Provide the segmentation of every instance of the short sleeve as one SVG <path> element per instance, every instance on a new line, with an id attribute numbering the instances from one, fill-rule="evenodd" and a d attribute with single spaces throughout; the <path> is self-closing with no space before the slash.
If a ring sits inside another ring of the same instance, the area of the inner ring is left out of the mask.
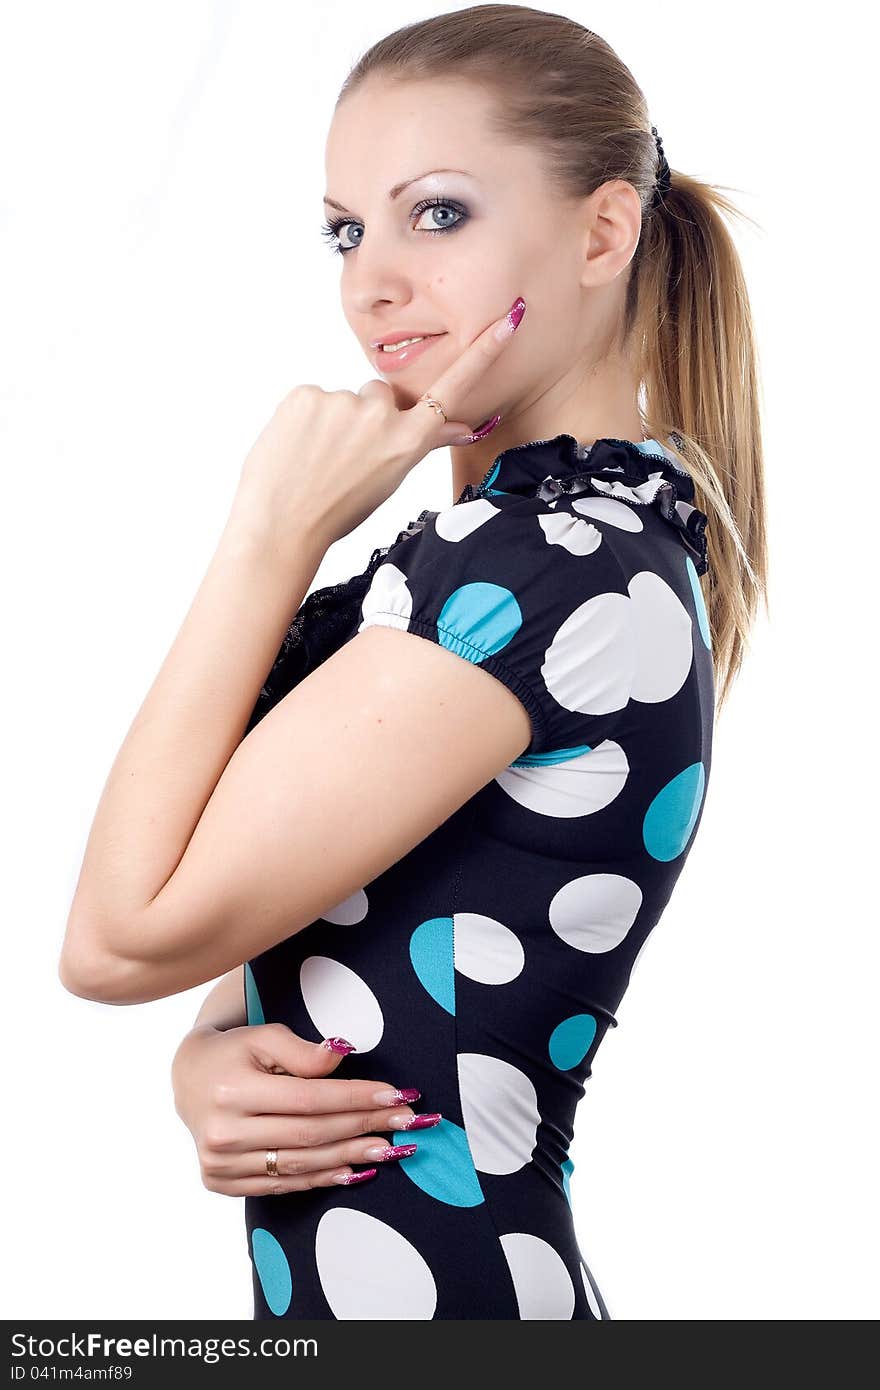
<path id="1" fill-rule="evenodd" d="M 396 627 L 432 640 L 497 677 L 521 701 L 532 723 L 532 739 L 522 757 L 575 756 L 605 739 L 628 703 L 635 676 L 636 644 L 631 604 L 620 564 L 598 526 L 537 498 L 510 494 L 467 501 L 430 515 L 422 529 L 391 547 L 374 574 L 362 603 L 360 631 L 372 625 Z"/>

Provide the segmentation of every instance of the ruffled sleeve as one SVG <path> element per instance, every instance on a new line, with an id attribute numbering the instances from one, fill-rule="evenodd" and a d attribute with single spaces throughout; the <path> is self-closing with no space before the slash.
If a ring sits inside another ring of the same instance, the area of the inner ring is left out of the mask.
<path id="1" fill-rule="evenodd" d="M 493 498 L 480 497 L 428 515 L 420 531 L 391 547 L 376 569 L 363 601 L 358 632 L 372 625 L 392 626 L 430 640 L 487 671 L 509 688 L 527 710 L 533 737 L 523 756 L 547 755 L 550 760 L 578 755 L 607 736 L 628 702 L 635 675 L 636 636 L 622 568 L 598 528 L 587 520 L 556 511 L 540 498 L 506 495 Z"/>

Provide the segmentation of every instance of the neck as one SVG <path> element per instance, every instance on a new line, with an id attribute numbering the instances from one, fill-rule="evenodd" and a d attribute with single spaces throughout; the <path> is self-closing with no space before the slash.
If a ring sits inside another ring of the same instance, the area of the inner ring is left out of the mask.
<path id="1" fill-rule="evenodd" d="M 478 484 L 500 453 L 507 449 L 533 440 L 551 438 L 561 433 L 570 433 L 580 444 L 591 445 L 599 438 L 617 438 L 641 442 L 645 436 L 638 408 L 638 383 L 630 369 L 620 361 L 606 362 L 586 376 L 580 363 L 569 376 L 543 389 L 536 399 L 505 409 L 503 402 L 494 407 L 502 414 L 502 421 L 486 438 L 472 445 L 451 447 L 453 502 L 468 483 Z"/>

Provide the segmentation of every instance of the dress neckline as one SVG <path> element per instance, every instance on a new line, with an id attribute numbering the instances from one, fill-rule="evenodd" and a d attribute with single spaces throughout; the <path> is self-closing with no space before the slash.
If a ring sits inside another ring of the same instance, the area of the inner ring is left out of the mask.
<path id="1" fill-rule="evenodd" d="M 511 447 L 498 454 L 478 485 L 467 484 L 454 505 L 478 499 L 511 494 L 538 496 L 552 504 L 562 493 L 583 492 L 625 500 L 642 507 L 651 507 L 680 533 L 680 539 L 691 554 L 698 576 L 708 570 L 706 528 L 709 518 L 694 505 L 695 492 L 693 479 L 668 446 L 653 438 L 639 442 L 608 437 L 599 438 L 591 445 L 580 444 L 572 435 L 563 432 L 549 439 L 535 440 Z"/>
<path id="2" fill-rule="evenodd" d="M 466 486 L 462 495 L 470 489 L 475 495 L 490 496 L 498 493 L 525 492 L 540 485 L 549 478 L 561 481 L 591 471 L 597 472 L 609 468 L 613 471 L 627 471 L 627 461 L 635 454 L 640 472 L 643 459 L 655 460 L 658 468 L 671 467 L 677 477 L 689 478 L 670 450 L 653 438 L 638 443 L 611 437 L 598 438 L 592 445 L 581 444 L 569 433 L 561 433 L 551 438 L 534 440 L 510 447 L 496 456 L 480 483 Z M 614 451 L 626 451 L 626 457 Z"/>

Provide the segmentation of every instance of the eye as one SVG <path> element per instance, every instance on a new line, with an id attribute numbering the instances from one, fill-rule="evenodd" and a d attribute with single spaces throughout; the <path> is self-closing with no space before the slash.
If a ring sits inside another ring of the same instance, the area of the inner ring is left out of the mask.
<path id="1" fill-rule="evenodd" d="M 425 212 L 430 212 L 429 224 L 421 229 L 434 233 L 450 230 L 466 217 L 466 210 L 451 202 L 437 198 L 424 199 L 413 208 L 413 215 Z M 445 216 L 450 212 L 455 216 L 455 221 L 445 220 Z"/>
<path id="2" fill-rule="evenodd" d="M 321 235 L 327 239 L 333 252 L 344 254 L 356 247 L 340 244 L 339 235 L 344 227 L 360 227 L 361 224 L 348 220 L 339 218 L 326 223 L 322 229 Z"/>
<path id="3" fill-rule="evenodd" d="M 421 217 L 422 213 L 430 212 L 430 217 L 426 220 L 435 224 L 413 229 L 435 235 L 449 232 L 461 225 L 468 219 L 469 215 L 466 209 L 458 203 L 437 197 L 421 200 L 413 207 L 411 215 Z M 324 224 L 321 235 L 329 241 L 332 252 L 344 255 L 356 248 L 363 236 L 363 224 L 350 219 L 338 218 Z M 359 229 L 361 235 L 355 239 L 353 244 L 343 240 L 340 235 L 347 228 L 353 229 L 349 236 Z M 455 220 L 450 219 L 450 213 Z"/>

